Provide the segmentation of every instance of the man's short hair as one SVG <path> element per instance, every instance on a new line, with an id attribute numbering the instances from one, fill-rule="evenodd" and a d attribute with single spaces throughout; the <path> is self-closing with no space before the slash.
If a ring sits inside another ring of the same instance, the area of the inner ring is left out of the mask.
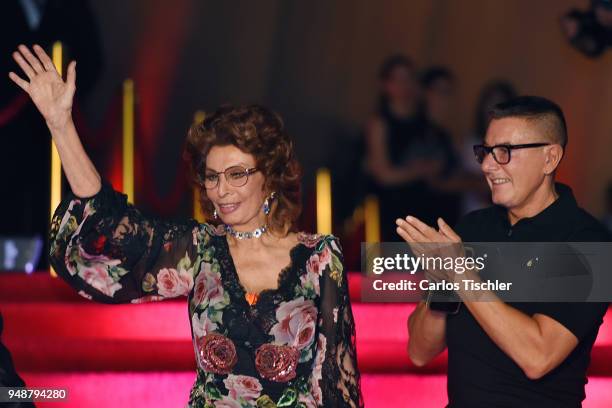
<path id="1" fill-rule="evenodd" d="M 555 103 L 550 100 L 543 97 L 533 96 L 520 96 L 498 104 L 489 112 L 490 120 L 512 117 L 521 118 L 539 123 L 546 131 L 547 135 L 552 141 L 561 145 L 565 150 L 568 140 L 566 121 L 562 109 Z"/>

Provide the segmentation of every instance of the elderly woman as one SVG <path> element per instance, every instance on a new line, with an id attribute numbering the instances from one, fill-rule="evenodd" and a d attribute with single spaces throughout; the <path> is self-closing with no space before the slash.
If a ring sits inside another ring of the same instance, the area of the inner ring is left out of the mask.
<path id="1" fill-rule="evenodd" d="M 197 362 L 197 377 L 189 398 L 190 407 L 356 407 L 363 406 L 354 343 L 354 326 L 340 246 L 335 237 L 296 232 L 296 221 L 300 208 L 299 168 L 291 142 L 279 117 L 261 106 L 223 107 L 190 130 L 185 151 L 195 182 L 202 192 L 202 205 L 213 224 L 199 224 L 195 221 L 168 222 L 146 217 L 100 177 L 82 146 L 71 117 L 76 73 L 74 61 L 69 64 L 65 83 L 42 48 L 20 46 L 13 56 L 29 80 L 10 72 L 9 77 L 28 93 L 46 121 L 59 152 L 72 192 L 58 207 L 53 217 L 50 235 L 50 261 L 59 275 L 85 297 L 107 303 L 152 301 L 186 295 Z"/>

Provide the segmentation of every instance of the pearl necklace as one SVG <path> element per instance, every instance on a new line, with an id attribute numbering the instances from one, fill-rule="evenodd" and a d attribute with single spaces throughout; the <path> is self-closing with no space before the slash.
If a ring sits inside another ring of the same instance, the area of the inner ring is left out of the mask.
<path id="1" fill-rule="evenodd" d="M 225 231 L 232 236 L 240 240 L 244 239 L 259 238 L 267 231 L 268 227 L 264 223 L 264 225 L 256 229 L 251 232 L 243 232 L 234 230 L 230 225 L 225 225 Z"/>

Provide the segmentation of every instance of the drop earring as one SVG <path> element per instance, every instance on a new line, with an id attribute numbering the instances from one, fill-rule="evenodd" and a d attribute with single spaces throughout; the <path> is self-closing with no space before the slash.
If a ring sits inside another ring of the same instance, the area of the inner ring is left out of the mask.
<path id="1" fill-rule="evenodd" d="M 218 213 L 216 207 L 213 212 L 213 217 L 214 219 L 218 219 Z"/>
<path id="2" fill-rule="evenodd" d="M 275 192 L 272 192 L 269 197 L 268 197 L 264 200 L 263 207 L 263 211 L 265 215 L 268 215 L 270 213 L 271 209 L 270 202 L 275 196 Z"/>

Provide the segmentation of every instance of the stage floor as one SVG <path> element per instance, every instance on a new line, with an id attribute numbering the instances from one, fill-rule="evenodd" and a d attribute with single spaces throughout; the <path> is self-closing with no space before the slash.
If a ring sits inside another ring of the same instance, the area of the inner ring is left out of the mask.
<path id="1" fill-rule="evenodd" d="M 176 300 L 136 305 L 105 305 L 88 301 L 75 294 L 64 282 L 43 272 L 31 275 L 19 274 L 0 275 L 0 309 L 5 321 L 3 340 L 12 353 L 17 367 L 29 386 L 68 388 L 69 401 L 65 403 L 39 403 L 39 407 L 163 407 L 184 406 L 195 377 L 195 365 L 185 300 Z M 418 368 L 411 365 L 406 352 L 407 339 L 406 320 L 415 304 L 383 304 L 363 303 L 359 301 L 359 276 L 350 273 L 352 303 L 356 324 L 358 363 L 363 376 L 362 385 L 366 407 L 442 407 L 446 401 L 446 353 L 440 356 L 425 368 Z M 612 407 L 612 314 L 608 312 L 593 351 L 585 408 Z"/>

